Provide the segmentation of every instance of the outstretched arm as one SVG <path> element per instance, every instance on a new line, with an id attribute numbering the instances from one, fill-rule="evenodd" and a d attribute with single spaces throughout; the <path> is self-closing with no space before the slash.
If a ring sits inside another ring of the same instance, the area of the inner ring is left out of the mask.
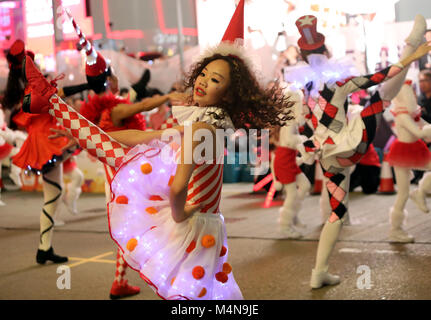
<path id="1" fill-rule="evenodd" d="M 162 138 L 163 133 L 167 132 L 164 130 L 177 130 L 178 134 L 182 135 L 184 131 L 184 126 L 176 126 L 169 129 L 154 131 L 145 131 L 133 129 L 115 131 L 106 133 L 117 142 L 129 147 L 133 147 L 139 144 L 148 143 L 153 140 Z M 73 145 L 78 143 L 74 136 L 66 129 L 60 129 L 50 128 L 53 134 L 49 136 L 50 139 L 54 139 L 58 137 L 66 137 L 70 139 L 70 143 L 65 147 L 69 147 Z"/>
<path id="2" fill-rule="evenodd" d="M 184 126 L 175 126 L 172 128 L 163 130 L 151 131 L 145 131 L 132 129 L 109 132 L 107 134 L 117 141 L 121 143 L 130 147 L 136 146 L 136 145 L 144 143 L 148 143 L 154 139 L 161 139 L 164 133 L 169 133 L 164 130 L 176 130 L 181 136 L 184 132 Z"/>
<path id="3" fill-rule="evenodd" d="M 149 111 L 165 103 L 169 100 L 174 100 L 183 98 L 184 94 L 176 92 L 174 92 L 161 96 L 156 96 L 149 98 L 144 99 L 138 103 L 132 104 L 120 104 L 113 108 L 111 112 L 111 116 L 114 126 L 119 127 L 121 126 L 121 122 L 125 119 L 141 112 Z"/>

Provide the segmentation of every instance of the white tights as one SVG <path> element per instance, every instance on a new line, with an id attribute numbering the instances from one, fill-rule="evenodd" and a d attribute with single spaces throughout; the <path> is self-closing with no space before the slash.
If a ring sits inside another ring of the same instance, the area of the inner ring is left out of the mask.
<path id="1" fill-rule="evenodd" d="M 40 217 L 40 234 L 39 249 L 44 251 L 48 250 L 51 246 L 54 224 L 54 218 L 57 210 L 58 204 L 62 194 L 62 165 L 57 165 L 47 173 L 43 174 L 43 189 L 44 203 Z"/>

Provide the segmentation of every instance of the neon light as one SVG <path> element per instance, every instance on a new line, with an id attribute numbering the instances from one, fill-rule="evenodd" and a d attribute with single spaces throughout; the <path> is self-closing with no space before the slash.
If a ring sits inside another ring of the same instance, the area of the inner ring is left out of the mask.
<path id="1" fill-rule="evenodd" d="M 274 197 L 275 191 L 275 182 L 272 182 L 271 186 L 264 203 L 264 208 L 266 208 L 270 207 L 271 204 Z"/>
<path id="2" fill-rule="evenodd" d="M 48 0 L 34 0 L 30 1 L 25 1 L 23 4 L 25 16 L 24 20 L 27 27 L 26 30 L 26 38 L 37 38 L 51 36 L 54 34 L 53 16 L 52 7 L 52 2 Z"/>
<path id="3" fill-rule="evenodd" d="M 53 19 L 52 4 L 50 1 L 44 0 L 34 0 L 32 1 L 26 1 L 25 3 L 26 21 L 28 25 L 32 24 L 36 24 L 46 22 L 52 22 Z"/>
<path id="4" fill-rule="evenodd" d="M 0 8 L 11 9 L 13 9 L 18 8 L 19 4 L 17 2 L 13 1 L 5 1 L 0 3 Z"/>
<path id="5" fill-rule="evenodd" d="M 267 176 L 256 184 L 254 185 L 253 190 L 254 192 L 259 190 L 261 189 L 267 184 L 273 180 L 273 178 L 272 174 L 268 174 Z"/>
<path id="6" fill-rule="evenodd" d="M 155 0 L 156 9 L 159 23 L 159 27 L 164 34 L 178 34 L 178 29 L 176 28 L 166 28 L 164 17 L 164 13 L 163 6 L 161 0 Z M 193 28 L 184 28 L 184 26 L 182 31 L 183 35 L 193 36 L 197 36 L 197 29 Z"/>
<path id="7" fill-rule="evenodd" d="M 13 26 L 11 23 L 11 16 L 13 15 L 13 11 L 10 9 L 6 7 L 1 7 L 0 5 L 0 40 L 6 40 L 6 38 L 12 34 Z"/>

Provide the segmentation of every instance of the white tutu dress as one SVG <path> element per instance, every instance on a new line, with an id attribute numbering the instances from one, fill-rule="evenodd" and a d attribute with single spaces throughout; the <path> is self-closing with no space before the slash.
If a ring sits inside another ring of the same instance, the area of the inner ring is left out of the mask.
<path id="1" fill-rule="evenodd" d="M 228 257 L 227 237 L 223 217 L 219 209 L 222 185 L 223 163 L 208 164 L 204 163 L 197 165 L 189 182 L 187 204 L 203 203 L 203 208 L 185 221 L 177 223 L 173 220 L 169 203 L 169 191 L 176 169 L 176 156 L 181 152 L 158 140 L 153 140 L 149 145 L 141 144 L 129 151 L 111 184 L 112 198 L 108 206 L 109 223 L 111 236 L 124 253 L 123 257 L 130 267 L 139 272 L 141 276 L 162 299 L 187 299 L 232 300 L 243 299 L 241 292 L 234 278 L 231 266 L 227 263 Z M 193 113 L 193 120 L 204 121 L 214 124 L 207 112 L 210 108 L 186 107 L 174 107 L 173 112 L 190 119 Z M 177 119 L 181 125 L 184 119 Z"/>

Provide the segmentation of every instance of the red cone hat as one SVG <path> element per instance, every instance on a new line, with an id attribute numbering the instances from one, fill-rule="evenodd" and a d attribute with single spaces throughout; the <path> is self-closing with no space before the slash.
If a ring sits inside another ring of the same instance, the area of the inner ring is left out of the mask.
<path id="1" fill-rule="evenodd" d="M 245 0 L 240 0 L 228 26 L 223 36 L 222 41 L 223 42 L 235 42 L 235 39 L 244 39 L 244 6 Z"/>
<path id="2" fill-rule="evenodd" d="M 296 25 L 302 37 L 298 41 L 298 45 L 301 49 L 306 50 L 313 50 L 318 48 L 324 45 L 325 39 L 323 34 L 317 32 L 317 17 L 310 15 L 300 17 L 296 22 Z"/>
<path id="3" fill-rule="evenodd" d="M 79 38 L 79 46 L 84 49 L 85 49 L 87 57 L 86 62 L 86 75 L 92 77 L 98 76 L 98 75 L 102 74 L 107 71 L 107 64 L 105 60 L 101 54 L 96 51 L 90 42 L 82 32 L 80 28 L 68 10 L 65 10 L 70 19 L 75 30 Z"/>
<path id="4" fill-rule="evenodd" d="M 251 58 L 249 53 L 244 46 L 244 14 L 245 0 L 240 0 L 238 4 L 226 30 L 220 43 L 214 47 L 210 47 L 205 50 L 200 56 L 197 61 L 199 61 L 205 58 L 213 56 L 215 54 L 219 54 L 225 56 L 231 56 L 235 57 L 239 59 L 251 70 L 257 70 L 257 67 L 255 63 Z"/>

